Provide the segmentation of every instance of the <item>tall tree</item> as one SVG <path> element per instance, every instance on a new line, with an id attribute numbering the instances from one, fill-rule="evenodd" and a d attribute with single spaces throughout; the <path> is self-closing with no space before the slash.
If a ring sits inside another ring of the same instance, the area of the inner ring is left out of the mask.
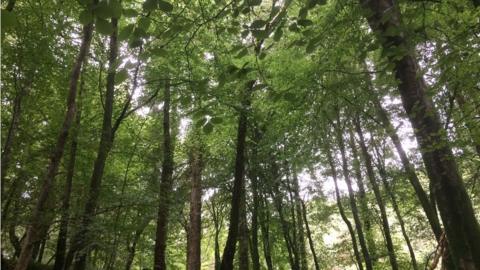
<path id="1" fill-rule="evenodd" d="M 50 196 L 54 178 L 56 176 L 63 153 L 70 129 L 74 121 L 76 110 L 76 106 L 77 88 L 82 66 L 87 55 L 92 37 L 93 31 L 93 22 L 83 26 L 81 44 L 73 67 L 70 74 L 68 95 L 67 102 L 67 107 L 62 126 L 57 138 L 56 144 L 52 152 L 46 172 L 44 177 L 40 194 L 32 214 L 31 222 L 27 230 L 20 255 L 15 270 L 25 270 L 30 262 L 34 244 L 38 239 L 39 234 L 46 222 L 50 218 L 46 215 L 47 209 L 45 207 Z"/>
<path id="2" fill-rule="evenodd" d="M 367 19 L 370 26 L 379 36 L 384 50 L 390 51 L 395 50 L 403 50 L 402 57 L 390 55 L 388 60 L 393 64 L 395 77 L 399 82 L 398 87 L 402 100 L 403 105 L 413 127 L 429 177 L 435 191 L 435 196 L 445 229 L 453 261 L 456 266 L 463 269 L 471 269 L 480 268 L 480 242 L 480 226 L 475 216 L 472 204 L 465 188 L 446 135 L 437 112 L 431 98 L 427 93 L 427 87 L 422 76 L 412 48 L 409 45 L 408 36 L 401 30 L 392 35 L 386 32 L 390 29 L 402 29 L 401 15 L 399 9 L 392 0 L 383 0 L 367 1 L 361 0 L 361 4 L 368 12 Z"/>

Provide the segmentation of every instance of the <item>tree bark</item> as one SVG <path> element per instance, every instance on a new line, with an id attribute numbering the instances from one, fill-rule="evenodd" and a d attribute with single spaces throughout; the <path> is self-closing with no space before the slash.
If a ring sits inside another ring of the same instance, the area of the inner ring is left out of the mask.
<path id="1" fill-rule="evenodd" d="M 347 159 L 346 158 L 345 147 L 343 138 L 341 130 L 336 126 L 337 138 L 342 160 L 342 168 L 349 195 L 349 199 L 353 217 L 354 219 L 356 230 L 359 237 L 360 246 L 362 251 L 363 259 L 364 257 L 365 265 L 367 270 L 372 270 L 373 268 L 372 262 L 367 246 L 364 236 L 361 220 L 359 216 L 358 210 L 355 197 L 350 178 Z M 337 124 L 341 121 L 337 120 Z"/>
<path id="2" fill-rule="evenodd" d="M 250 106 L 251 92 L 255 81 L 249 81 L 246 88 L 243 92 L 242 103 L 242 111 L 240 111 L 237 135 L 236 157 L 235 164 L 234 182 L 231 203 L 231 210 L 230 215 L 228 235 L 223 254 L 220 269 L 223 270 L 229 270 L 233 269 L 233 262 L 236 248 L 236 244 L 239 231 L 238 225 L 240 221 L 240 210 L 242 195 L 244 191 L 245 187 L 244 173 L 245 167 L 245 147 L 247 128 L 247 114 Z"/>
<path id="3" fill-rule="evenodd" d="M 397 218 L 404 238 L 408 248 L 412 266 L 413 270 L 419 270 L 418 266 L 413 248 L 409 237 L 406 231 L 405 224 L 399 208 L 397 202 L 396 197 L 387 179 L 387 173 L 385 169 L 385 165 L 382 162 L 378 161 L 377 166 L 381 180 L 386 191 L 391 200 L 393 208 Z M 378 155 L 378 156 L 380 160 L 380 155 Z M 377 149 L 377 153 L 379 152 Z"/>
<path id="4" fill-rule="evenodd" d="M 436 200 L 445 229 L 453 263 L 461 269 L 480 269 L 480 226 L 475 216 L 472 204 L 460 175 L 444 129 L 441 124 L 438 113 L 434 107 L 431 97 L 426 94 L 427 87 L 422 77 L 412 49 L 408 48 L 408 41 L 403 31 L 393 35 L 387 35 L 387 29 L 401 29 L 402 25 L 399 10 L 392 0 L 375 0 L 371 1 L 361 0 L 361 5 L 370 11 L 367 18 L 371 28 L 380 36 L 383 48 L 388 51 L 401 50 L 406 51 L 399 59 L 396 53 L 388 58 L 394 66 L 394 74 L 399 83 L 399 89 L 403 105 L 413 127 L 429 177 L 433 184 Z M 384 17 L 386 12 L 389 17 Z"/>
<path id="5" fill-rule="evenodd" d="M 261 208 L 262 209 L 261 214 L 259 217 L 260 222 L 260 226 L 262 237 L 263 251 L 266 265 L 268 270 L 273 270 L 273 263 L 271 255 L 271 251 L 269 231 L 270 218 L 269 220 L 270 213 L 268 203 L 265 197 L 261 196 L 263 198 L 260 198 L 262 203 Z"/>
<path id="6" fill-rule="evenodd" d="M 78 103 L 78 108 L 75 119 L 71 141 L 69 157 L 67 168 L 66 180 L 62 202 L 60 222 L 55 254 L 54 270 L 63 270 L 64 267 L 67 244 L 68 225 L 70 216 L 70 200 L 74 175 L 79 132 L 81 121 L 81 110 L 82 94 L 84 86 L 84 77 L 85 67 L 83 67 L 78 95 L 79 102 Z"/>
<path id="7" fill-rule="evenodd" d="M 168 79 L 165 83 L 164 94 L 163 117 L 163 159 L 160 185 L 159 204 L 157 220 L 156 236 L 154 254 L 154 270 L 166 270 L 166 247 L 168 228 L 170 201 L 171 203 L 171 196 L 173 185 L 173 178 L 172 178 L 174 166 L 173 162 L 173 146 L 171 137 L 170 116 L 171 95 L 170 88 L 170 83 Z"/>
<path id="8" fill-rule="evenodd" d="M 252 266 L 253 270 L 260 270 L 260 259 L 258 245 L 259 247 L 258 232 L 258 223 L 259 215 L 258 215 L 260 203 L 258 182 L 259 182 L 257 170 L 258 170 L 258 165 L 256 165 L 258 158 L 257 151 L 253 145 L 252 150 L 252 157 L 250 163 L 250 177 L 252 193 L 253 204 L 251 216 L 251 248 Z M 255 144 L 258 144 L 259 140 L 255 135 L 253 139 L 255 142 Z"/>
<path id="9" fill-rule="evenodd" d="M 90 237 L 90 229 L 96 210 L 100 193 L 102 179 L 104 174 L 105 164 L 113 142 L 112 122 L 115 84 L 116 65 L 118 54 L 118 42 L 117 38 L 118 26 L 118 19 L 112 17 L 111 24 L 114 30 L 110 37 L 108 62 L 109 60 L 109 68 L 107 76 L 104 111 L 101 136 L 94 165 L 93 173 L 90 179 L 90 184 L 89 191 L 82 216 L 80 228 L 73 238 L 71 249 L 66 259 L 65 266 L 67 269 L 73 260 L 74 252 L 79 252 L 73 268 L 76 270 L 85 270 L 88 251 L 87 247 Z"/>
<path id="10" fill-rule="evenodd" d="M 392 270 L 398 270 L 398 265 L 391 235 L 390 230 L 388 219 L 384 202 L 373 170 L 372 159 L 368 151 L 360 124 L 360 119 L 357 117 L 355 117 L 354 123 L 356 131 L 359 137 L 359 143 L 365 165 L 370 183 L 374 193 L 377 204 L 379 206 L 382 223 L 383 230 L 384 232 L 389 259 Z"/>
<path id="11" fill-rule="evenodd" d="M 305 238 L 304 227 L 304 223 L 302 211 L 302 200 L 300 197 L 298 178 L 296 173 L 293 168 L 293 179 L 294 203 L 297 225 L 295 229 L 297 230 L 297 244 L 298 254 L 300 262 L 300 269 L 305 270 L 309 269 L 308 268 L 307 256 L 306 249 Z"/>
<path id="12" fill-rule="evenodd" d="M 442 230 L 435 206 L 431 202 L 427 194 L 423 188 L 413 166 L 410 161 L 401 143 L 401 141 L 392 124 L 388 114 L 381 104 L 377 94 L 373 91 L 373 86 L 369 85 L 369 90 L 372 94 L 372 99 L 377 111 L 378 116 L 385 130 L 392 141 L 399 156 L 407 177 L 414 190 L 417 197 L 426 215 L 432 230 L 438 242 L 442 234 Z M 370 81 L 370 78 L 366 79 Z"/>
<path id="13" fill-rule="evenodd" d="M 190 219 L 187 243 L 187 270 L 200 270 L 201 266 L 201 226 L 202 188 L 201 183 L 202 161 L 202 155 L 201 150 L 195 147 L 191 150 L 190 159 L 190 176 L 191 182 L 190 205 Z"/>
<path id="14" fill-rule="evenodd" d="M 366 195 L 365 186 L 362 175 L 358 152 L 355 143 L 355 138 L 353 132 L 351 128 L 349 128 L 349 142 L 350 148 L 352 152 L 353 164 L 353 168 L 357 182 L 359 190 L 359 196 L 361 215 L 366 231 L 366 237 L 367 245 L 370 255 L 373 264 L 378 261 L 378 258 L 376 250 L 376 246 L 374 237 L 374 233 L 371 221 L 372 217 L 369 210 Z"/>
<path id="15" fill-rule="evenodd" d="M 146 218 L 144 222 L 139 226 L 135 232 L 135 233 L 134 237 L 130 246 L 127 246 L 128 254 L 126 261 L 125 268 L 125 270 L 130 270 L 135 256 L 136 248 L 138 242 L 143 232 L 150 222 L 152 218 Z"/>
<path id="16" fill-rule="evenodd" d="M 305 226 L 307 236 L 309 243 L 310 248 L 314 262 L 315 270 L 320 270 L 320 268 L 317 255 L 316 254 L 315 247 L 311 231 L 309 225 L 307 216 L 307 212 L 305 204 L 303 200 L 301 200 L 302 214 Z"/>
<path id="17" fill-rule="evenodd" d="M 355 258 L 359 269 L 362 270 L 364 269 L 358 248 L 357 242 L 354 230 L 352 225 L 345 213 L 342 203 L 337 181 L 337 174 L 331 151 L 327 145 L 327 156 L 328 162 L 330 166 L 331 171 L 333 180 L 334 180 L 336 200 L 339 209 L 340 215 L 347 227 L 352 240 L 352 246 L 354 253 Z"/>
<path id="18" fill-rule="evenodd" d="M 78 80 L 80 75 L 81 68 L 89 49 L 93 31 L 93 24 L 89 24 L 83 27 L 82 42 L 74 65 L 71 71 L 70 78 L 67 102 L 67 109 L 64 118 L 63 124 L 59 133 L 55 147 L 52 153 L 42 185 L 38 200 L 35 208 L 32 214 L 31 222 L 27 228 L 26 237 L 24 240 L 22 250 L 16 265 L 15 270 L 25 270 L 30 262 L 34 244 L 38 239 L 39 233 L 49 217 L 46 213 L 45 207 L 50 196 L 54 178 L 57 173 L 61 158 L 62 158 L 69 132 L 75 117 L 76 109 L 76 102 Z"/>

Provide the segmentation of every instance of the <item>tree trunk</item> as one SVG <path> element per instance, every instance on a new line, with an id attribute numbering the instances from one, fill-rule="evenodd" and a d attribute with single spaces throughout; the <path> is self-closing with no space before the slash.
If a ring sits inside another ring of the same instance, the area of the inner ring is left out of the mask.
<path id="1" fill-rule="evenodd" d="M 68 225 L 70 216 L 70 199 L 75 168 L 76 156 L 81 118 L 81 110 L 82 94 L 84 86 L 84 76 L 85 68 L 83 66 L 78 97 L 79 101 L 78 104 L 78 108 L 75 119 L 71 141 L 69 157 L 67 168 L 66 180 L 62 202 L 59 229 L 55 254 L 54 270 L 63 270 L 64 267 L 67 244 Z"/>
<path id="2" fill-rule="evenodd" d="M 373 268 L 372 262 L 366 243 L 364 236 L 362 225 L 357 208 L 356 201 L 349 174 L 348 164 L 347 162 L 345 150 L 344 140 L 343 139 L 342 132 L 337 126 L 336 130 L 337 134 L 337 138 L 340 150 L 342 161 L 342 168 L 349 195 L 349 199 L 356 230 L 359 237 L 359 240 L 363 256 L 367 270 L 372 270 Z M 340 122 L 338 119 L 337 124 Z"/>
<path id="3" fill-rule="evenodd" d="M 259 247 L 258 232 L 258 221 L 259 217 L 258 216 L 260 200 L 259 202 L 258 174 L 257 173 L 258 165 L 256 165 L 258 159 L 256 150 L 254 145 L 252 152 L 252 157 L 250 162 L 251 166 L 250 173 L 250 179 L 251 183 L 253 204 L 251 216 L 251 246 L 250 244 L 251 249 L 252 265 L 253 270 L 260 270 L 260 265 L 259 252 L 258 245 Z M 259 140 L 255 140 L 255 136 L 254 138 L 255 143 L 258 144 Z"/>
<path id="4" fill-rule="evenodd" d="M 200 270 L 201 266 L 201 226 L 202 188 L 201 183 L 202 161 L 202 155 L 201 150 L 196 147 L 191 150 L 190 159 L 191 186 L 190 201 L 190 219 L 187 243 L 187 270 Z"/>
<path id="5" fill-rule="evenodd" d="M 330 167 L 332 175 L 334 181 L 336 198 L 337 205 L 339 209 L 340 215 L 347 227 L 352 240 L 352 246 L 354 253 L 355 258 L 359 269 L 361 270 L 365 269 L 363 267 L 362 261 L 358 247 L 354 230 L 352 225 L 345 213 L 342 203 L 337 181 L 337 175 L 331 151 L 331 149 L 327 148 L 327 157 Z"/>
<path id="6" fill-rule="evenodd" d="M 247 221 L 246 208 L 245 187 L 242 196 L 242 200 L 240 212 L 241 213 L 240 217 L 239 232 L 239 270 L 249 270 L 249 241 Z"/>
<path id="7" fill-rule="evenodd" d="M 405 225 L 399 208 L 397 202 L 396 197 L 387 179 L 387 174 L 385 169 L 385 165 L 382 162 L 378 161 L 377 166 L 383 185 L 385 189 L 391 200 L 393 208 L 397 218 L 404 238 L 408 248 L 412 266 L 414 270 L 419 270 L 417 263 L 413 247 L 412 247 L 410 239 L 406 231 Z M 379 159 L 382 158 L 378 154 Z M 377 149 L 377 153 L 379 152 Z"/>
<path id="8" fill-rule="evenodd" d="M 372 29 L 380 35 L 384 50 L 390 51 L 400 48 L 407 52 L 399 59 L 391 55 L 389 59 L 394 66 L 395 77 L 399 82 L 399 89 L 403 105 L 412 125 L 419 144 L 429 177 L 434 186 L 436 200 L 445 229 L 453 263 L 458 267 L 464 269 L 480 269 L 480 227 L 473 210 L 472 204 L 460 175 L 445 131 L 442 127 L 439 117 L 431 98 L 426 92 L 427 88 L 419 69 L 412 50 L 408 48 L 408 43 L 403 32 L 393 35 L 386 35 L 388 29 L 398 29 L 402 27 L 400 16 L 400 12 L 392 0 L 375 0 L 371 1 L 361 0 L 361 4 L 370 11 L 367 19 Z M 385 12 L 390 16 L 385 19 Z"/>
<path id="9" fill-rule="evenodd" d="M 308 268 L 307 256 L 306 249 L 304 228 L 304 223 L 302 211 L 302 200 L 300 197 L 298 178 L 296 173 L 297 172 L 293 171 L 293 180 L 294 202 L 297 224 L 296 228 L 297 232 L 297 240 L 298 254 L 300 262 L 300 269 L 305 270 L 309 269 Z"/>
<path id="10" fill-rule="evenodd" d="M 351 128 L 349 128 L 349 142 L 350 148 L 352 152 L 353 162 L 353 169 L 357 180 L 357 184 L 359 189 L 359 196 L 361 215 L 366 231 L 366 237 L 367 245 L 371 259 L 373 264 L 378 261 L 378 257 L 376 251 L 376 246 L 374 237 L 374 233 L 371 221 L 372 217 L 370 213 L 366 196 L 365 186 L 363 180 L 359 158 L 358 152 L 355 143 L 355 138 L 353 132 Z"/>
<path id="11" fill-rule="evenodd" d="M 384 202 L 379 188 L 376 179 L 375 174 L 373 170 L 372 160 L 367 148 L 363 134 L 360 124 L 360 120 L 357 116 L 354 121 L 355 128 L 357 133 L 359 137 L 359 143 L 362 154 L 367 171 L 367 174 L 370 181 L 371 186 L 374 192 L 375 198 L 380 210 L 380 213 L 382 221 L 382 225 L 385 236 L 386 244 L 388 252 L 390 264 L 393 270 L 398 270 L 398 264 L 391 236 L 389 224 Z"/>
<path id="12" fill-rule="evenodd" d="M 126 261 L 125 268 L 125 270 L 130 270 L 133 263 L 134 258 L 136 250 L 136 246 L 143 232 L 150 222 L 152 218 L 146 218 L 144 222 L 142 222 L 135 232 L 134 238 L 133 238 L 131 246 L 127 246 L 128 254 Z"/>
<path id="13" fill-rule="evenodd" d="M 303 200 L 301 200 L 302 214 L 306 230 L 306 232 L 309 243 L 310 248 L 314 262 L 315 270 L 320 270 L 320 268 L 317 255 L 316 254 L 315 247 L 311 231 L 309 225 L 307 216 L 307 212 L 305 204 Z"/>
<path id="14" fill-rule="evenodd" d="M 393 126 L 387 113 L 381 104 L 377 94 L 373 91 L 373 86 L 369 85 L 369 90 L 372 94 L 372 99 L 377 111 L 378 116 L 383 126 L 393 143 L 399 156 L 403 166 L 403 168 L 410 183 L 414 189 L 416 195 L 426 215 L 432 230 L 438 242 L 442 234 L 442 230 L 435 207 L 431 202 L 427 194 L 423 188 L 413 166 L 410 161 Z M 370 81 L 370 78 L 366 79 Z"/>
<path id="15" fill-rule="evenodd" d="M 246 88 L 243 92 L 242 103 L 242 111 L 240 112 L 237 136 L 236 157 L 235 166 L 234 182 L 231 203 L 231 210 L 230 215 L 228 235 L 224 250 L 220 270 L 229 270 L 233 269 L 233 263 L 236 247 L 237 238 L 239 231 L 238 225 L 240 221 L 240 207 L 245 185 L 244 181 L 245 159 L 244 155 L 247 129 L 247 114 L 250 106 L 251 92 L 255 81 L 249 81 Z"/>
<path id="16" fill-rule="evenodd" d="M 171 137 L 170 116 L 171 95 L 170 88 L 170 83 L 168 79 L 165 83 L 163 113 L 163 159 L 160 183 L 159 206 L 158 210 L 157 223 L 154 257 L 154 270 L 166 270 L 166 244 L 167 240 L 169 212 L 173 182 L 173 178 L 172 178 L 174 166 L 173 162 L 173 146 Z"/>
<path id="17" fill-rule="evenodd" d="M 81 45 L 74 65 L 71 71 L 67 103 L 67 109 L 64 117 L 64 121 L 59 134 L 46 171 L 37 203 L 32 215 L 31 222 L 27 229 L 26 236 L 24 240 L 22 250 L 16 265 L 15 270 L 25 270 L 30 262 L 34 244 L 38 239 L 38 235 L 46 221 L 50 219 L 50 215 L 46 215 L 46 209 L 45 207 L 50 196 L 54 178 L 57 173 L 69 132 L 75 117 L 76 106 L 75 102 L 77 94 L 77 85 L 82 65 L 87 55 L 92 37 L 93 29 L 93 24 L 89 24 L 83 27 L 83 33 Z"/>
<path id="18" fill-rule="evenodd" d="M 112 17 L 111 24 L 114 30 L 110 37 L 108 62 L 109 60 L 109 68 L 107 76 L 104 111 L 101 136 L 93 171 L 90 181 L 89 191 L 82 217 L 80 228 L 73 238 L 72 245 L 64 265 L 68 268 L 73 259 L 73 252 L 78 252 L 78 257 L 74 266 L 74 270 L 84 270 L 86 267 L 86 260 L 89 252 L 87 248 L 89 240 L 92 236 L 90 233 L 91 226 L 97 207 L 106 160 L 110 151 L 113 140 L 112 123 L 115 84 L 116 66 L 118 51 L 117 29 L 118 19 Z"/>
<path id="19" fill-rule="evenodd" d="M 263 195 L 261 199 L 262 204 L 261 209 L 262 209 L 261 214 L 259 217 L 260 222 L 260 226 L 262 237 L 263 251 L 266 265 L 268 270 L 273 270 L 273 263 L 271 255 L 270 237 L 269 235 L 270 213 L 268 203 L 265 197 Z"/>

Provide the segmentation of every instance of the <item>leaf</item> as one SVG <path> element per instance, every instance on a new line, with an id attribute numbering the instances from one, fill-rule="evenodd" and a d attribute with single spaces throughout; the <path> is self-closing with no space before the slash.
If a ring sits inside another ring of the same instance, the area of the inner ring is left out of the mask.
<path id="1" fill-rule="evenodd" d="M 80 23 L 84 25 L 85 25 L 89 24 L 93 22 L 93 15 L 91 11 L 89 10 L 83 10 L 80 14 L 79 19 Z M 3 26 L 3 23 L 2 24 Z"/>
<path id="2" fill-rule="evenodd" d="M 113 26 L 106 20 L 105 19 L 97 18 L 96 24 L 96 28 L 99 33 L 102 34 L 106 35 L 110 35 L 114 30 Z"/>
<path id="3" fill-rule="evenodd" d="M 265 26 L 267 22 L 264 20 L 256 20 L 252 22 L 250 26 L 252 28 L 261 28 Z"/>
<path id="4" fill-rule="evenodd" d="M 247 0 L 247 4 L 250 6 L 256 6 L 261 5 L 262 1 L 263 0 Z"/>
<path id="5" fill-rule="evenodd" d="M 265 52 L 261 52 L 258 57 L 261 61 L 262 60 L 266 57 L 266 53 Z"/>
<path id="6" fill-rule="evenodd" d="M 141 39 L 137 37 L 136 37 L 129 39 L 129 46 L 132 48 L 140 47 L 143 43 Z"/>
<path id="7" fill-rule="evenodd" d="M 162 0 L 158 0 L 158 5 L 159 9 L 167 13 L 169 13 L 169 12 L 173 11 L 173 5 L 168 2 Z"/>
<path id="8" fill-rule="evenodd" d="M 278 28 L 275 32 L 273 37 L 274 41 L 277 41 L 278 42 L 281 38 L 283 36 L 283 32 L 282 28 Z"/>
<path id="9" fill-rule="evenodd" d="M 160 47 L 155 47 L 157 48 L 153 48 L 149 51 L 154 55 L 156 56 L 160 56 L 162 57 L 168 55 L 168 52 L 164 49 Z"/>
<path id="10" fill-rule="evenodd" d="M 115 84 L 117 85 L 125 81 L 128 77 L 128 73 L 126 69 L 122 69 L 116 73 L 115 76 Z"/>
<path id="11" fill-rule="evenodd" d="M 112 17 L 116 18 L 120 18 L 122 14 L 122 6 L 120 1 L 118 0 L 110 0 L 108 7 L 111 11 L 112 15 Z"/>
<path id="12" fill-rule="evenodd" d="M 151 20 L 149 18 L 145 17 L 141 17 L 138 21 L 138 27 L 144 30 L 145 31 L 147 31 L 150 26 L 151 22 Z"/>
<path id="13" fill-rule="evenodd" d="M 260 40 L 263 39 L 267 38 L 268 36 L 268 35 L 267 31 L 263 30 L 252 30 L 251 32 L 254 37 Z"/>
<path id="14" fill-rule="evenodd" d="M 219 124 L 223 122 L 223 118 L 222 118 L 218 116 L 212 118 L 211 117 L 210 122 L 214 124 Z"/>
<path id="15" fill-rule="evenodd" d="M 128 39 L 132 33 L 134 28 L 134 25 L 132 24 L 130 24 L 124 27 L 119 31 L 118 38 L 119 41 L 123 41 Z"/>
<path id="16" fill-rule="evenodd" d="M 149 12 L 151 12 L 155 10 L 158 6 L 157 0 L 147 0 L 143 3 L 143 7 L 144 11 Z"/>
<path id="17" fill-rule="evenodd" d="M 203 126 L 203 130 L 206 134 L 210 134 L 213 130 L 214 126 L 212 123 L 213 122 L 208 121 L 210 122 L 208 122 Z"/>
<path id="18" fill-rule="evenodd" d="M 235 57 L 236 58 L 241 58 L 248 54 L 248 50 L 247 48 L 243 48 Z"/>
<path id="19" fill-rule="evenodd" d="M 129 18 L 138 16 L 138 12 L 136 10 L 132 9 L 124 9 L 123 11 L 123 15 L 126 17 L 130 17 Z"/>
<path id="20" fill-rule="evenodd" d="M 93 10 L 94 14 L 98 17 L 103 19 L 107 19 L 113 17 L 114 13 L 113 9 L 108 5 L 106 1 L 101 1 L 103 2 L 98 3 L 96 7 Z"/>
<path id="21" fill-rule="evenodd" d="M 297 21 L 297 24 L 301 26 L 306 27 L 314 24 L 313 23 L 311 20 L 307 19 L 301 19 Z"/>
<path id="22" fill-rule="evenodd" d="M 2 9 L 1 12 L 1 24 L 2 30 L 15 27 L 17 23 L 17 19 L 15 13 Z"/>

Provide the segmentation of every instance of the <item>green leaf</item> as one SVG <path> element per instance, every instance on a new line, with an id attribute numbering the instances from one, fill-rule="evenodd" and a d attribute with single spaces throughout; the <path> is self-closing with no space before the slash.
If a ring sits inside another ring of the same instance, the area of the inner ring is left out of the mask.
<path id="1" fill-rule="evenodd" d="M 112 15 L 112 17 L 116 18 L 120 18 L 122 14 L 122 5 L 120 1 L 118 0 L 110 0 L 108 7 L 111 11 Z"/>
<path id="2" fill-rule="evenodd" d="M 117 85 L 125 81 L 128 77 L 128 73 L 126 69 L 120 69 L 115 75 L 115 84 Z"/>
<path id="3" fill-rule="evenodd" d="M 268 35 L 267 31 L 263 30 L 252 30 L 251 32 L 254 37 L 260 40 L 263 39 L 267 38 L 268 36 Z"/>
<path id="4" fill-rule="evenodd" d="M 251 6 L 256 6 L 261 5 L 262 1 L 263 0 L 246 0 L 248 5 Z"/>
<path id="5" fill-rule="evenodd" d="M 281 38 L 283 36 L 283 32 L 282 28 L 278 28 L 275 32 L 273 37 L 274 41 L 277 41 L 278 42 Z"/>
<path id="6" fill-rule="evenodd" d="M 210 122 L 208 122 L 203 126 L 203 130 L 206 134 L 210 134 L 213 130 L 214 126 L 212 123 L 213 122 L 208 121 Z"/>
<path id="7" fill-rule="evenodd" d="M 250 26 L 252 28 L 261 28 L 265 26 L 267 22 L 264 20 L 256 20 L 252 22 Z"/>
<path id="8" fill-rule="evenodd" d="M 210 122 L 214 124 L 219 124 L 223 122 L 223 118 L 222 118 L 218 116 L 212 118 L 211 117 Z"/>
<path id="9" fill-rule="evenodd" d="M 136 10 L 132 9 L 124 9 L 123 11 L 123 15 L 126 17 L 130 17 L 129 18 L 138 16 L 138 12 Z"/>
<path id="10" fill-rule="evenodd" d="M 248 54 L 248 50 L 247 48 L 243 48 L 235 57 L 236 58 L 241 58 L 247 55 Z"/>
<path id="11" fill-rule="evenodd" d="M 163 11 L 168 13 L 172 11 L 173 11 L 173 5 L 168 2 L 162 0 L 158 0 L 158 5 L 159 9 Z"/>
<path id="12" fill-rule="evenodd" d="M 113 26 L 107 20 L 99 18 L 97 18 L 96 24 L 96 28 L 99 33 L 102 34 L 106 35 L 110 35 L 114 30 Z"/>
<path id="13" fill-rule="evenodd" d="M 134 28 L 134 25 L 132 24 L 130 24 L 124 27 L 119 31 L 118 38 L 119 41 L 123 41 L 128 39 L 132 33 Z"/>
<path id="14" fill-rule="evenodd" d="M 137 37 L 134 37 L 129 40 L 129 46 L 132 48 L 140 47 L 143 43 L 141 39 Z"/>
<path id="15" fill-rule="evenodd" d="M 92 22 L 93 20 L 93 14 L 88 10 L 83 10 L 80 14 L 79 19 L 80 23 L 84 25 L 86 25 Z"/>
<path id="16" fill-rule="evenodd" d="M 157 0 L 147 0 L 143 3 L 143 7 L 144 11 L 149 12 L 151 12 L 155 10 L 158 6 Z"/>
<path id="17" fill-rule="evenodd" d="M 2 30 L 15 27 L 17 23 L 17 19 L 15 13 L 2 9 L 1 12 L 1 24 Z"/>
<path id="18" fill-rule="evenodd" d="M 150 49 L 150 51 L 153 55 L 162 57 L 168 55 L 168 51 L 167 51 L 164 49 L 160 47 L 157 47 Z"/>
<path id="19" fill-rule="evenodd" d="M 297 21 L 297 24 L 301 26 L 306 27 L 314 24 L 313 23 L 311 20 L 307 19 L 301 19 Z"/>
<path id="20" fill-rule="evenodd" d="M 93 10 L 94 14 L 98 17 L 103 19 L 107 19 L 112 17 L 114 16 L 114 12 L 112 8 L 108 5 L 106 1 L 103 1 L 99 3 L 98 4 Z"/>
<path id="21" fill-rule="evenodd" d="M 144 30 L 145 31 L 147 31 L 150 26 L 151 22 L 151 20 L 149 18 L 145 17 L 141 17 L 138 21 L 138 27 Z"/>
<path id="22" fill-rule="evenodd" d="M 266 57 L 266 53 L 265 52 L 261 52 L 258 57 L 261 61 L 262 60 Z"/>

